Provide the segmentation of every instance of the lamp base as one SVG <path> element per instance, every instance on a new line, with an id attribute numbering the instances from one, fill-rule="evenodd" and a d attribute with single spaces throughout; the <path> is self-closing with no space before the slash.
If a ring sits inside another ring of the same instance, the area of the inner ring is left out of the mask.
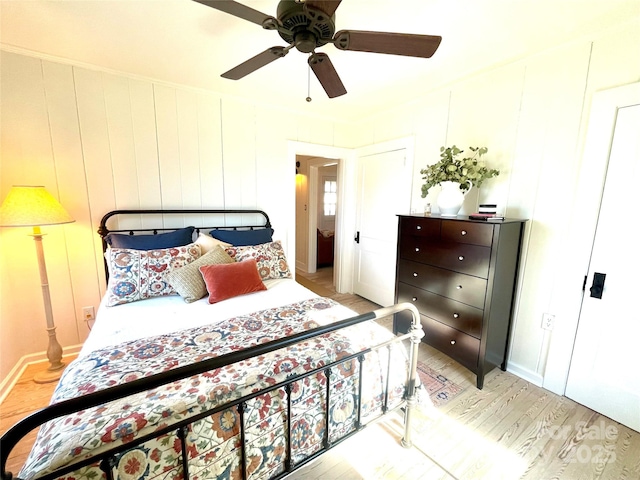
<path id="1" fill-rule="evenodd" d="M 40 384 L 50 383 L 59 380 L 66 365 L 60 361 L 60 366 L 53 370 L 49 369 L 38 373 L 34 375 L 33 382 Z"/>

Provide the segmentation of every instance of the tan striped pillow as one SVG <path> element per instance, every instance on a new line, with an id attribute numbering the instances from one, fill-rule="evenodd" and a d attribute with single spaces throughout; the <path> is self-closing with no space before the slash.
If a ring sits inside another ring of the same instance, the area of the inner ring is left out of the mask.
<path id="1" fill-rule="evenodd" d="M 224 250 L 221 246 L 215 245 L 212 249 L 196 260 L 182 268 L 176 269 L 166 275 L 165 278 L 184 300 L 185 302 L 190 303 L 200 299 L 207 295 L 207 291 L 205 282 L 199 268 L 200 266 L 222 264 L 236 262 Z"/>

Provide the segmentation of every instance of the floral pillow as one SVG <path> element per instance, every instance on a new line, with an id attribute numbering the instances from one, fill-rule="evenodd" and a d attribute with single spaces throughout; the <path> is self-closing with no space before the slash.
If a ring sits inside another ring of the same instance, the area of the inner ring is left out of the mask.
<path id="1" fill-rule="evenodd" d="M 199 268 L 205 265 L 210 265 L 232 263 L 235 261 L 222 249 L 221 245 L 215 245 L 215 247 L 205 253 L 199 258 L 191 263 L 181 268 L 175 269 L 165 275 L 166 279 L 174 288 L 179 295 L 183 298 L 186 303 L 190 303 L 198 300 L 207 295 L 207 290 L 205 282 Z"/>
<path id="2" fill-rule="evenodd" d="M 280 241 L 273 242 L 250 246 L 229 247 L 225 249 L 228 254 L 238 262 L 252 258 L 256 260 L 258 271 L 263 280 L 285 278 L 291 278 L 292 276 L 288 266 L 285 254 Z"/>
<path id="3" fill-rule="evenodd" d="M 176 294 L 176 291 L 166 279 L 165 275 L 175 269 L 180 268 L 194 261 L 200 257 L 200 247 L 194 243 L 183 246 L 153 250 L 139 250 L 120 248 L 110 248 L 105 254 L 109 268 L 109 280 L 107 292 L 107 306 L 113 306 L 149 298 Z"/>

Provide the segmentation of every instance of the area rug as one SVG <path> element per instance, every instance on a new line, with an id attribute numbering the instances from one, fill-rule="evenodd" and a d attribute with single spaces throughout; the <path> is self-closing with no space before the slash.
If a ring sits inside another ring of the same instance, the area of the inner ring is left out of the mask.
<path id="1" fill-rule="evenodd" d="M 463 387 L 459 386 L 428 366 L 422 362 L 418 362 L 417 367 L 418 374 L 422 384 L 428 394 L 431 401 L 435 407 L 443 406 L 461 392 L 463 391 Z"/>

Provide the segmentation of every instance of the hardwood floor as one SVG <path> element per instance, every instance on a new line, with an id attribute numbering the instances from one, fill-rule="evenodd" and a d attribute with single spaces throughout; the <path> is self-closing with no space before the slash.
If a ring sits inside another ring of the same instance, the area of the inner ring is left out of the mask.
<path id="1" fill-rule="evenodd" d="M 292 479 L 465 479 L 510 480 L 583 479 L 640 480 L 640 434 L 566 398 L 537 387 L 512 374 L 495 369 L 486 376 L 484 390 L 476 390 L 474 375 L 454 361 L 425 344 L 420 344 L 420 360 L 465 389 L 451 401 L 439 408 L 422 406 L 416 414 L 412 437 L 414 448 L 406 449 L 398 444 L 402 434 L 401 418 L 396 415 L 366 427 L 364 431 L 338 445 L 318 459 L 288 477 Z M 0 430 L 3 434 L 15 421 L 48 404 L 54 384 L 39 385 L 32 382 L 32 376 L 44 364 L 30 366 L 0 406 Z M 332 271 L 329 267 L 311 275 L 297 273 L 298 280 L 361 314 L 379 307 L 358 296 L 335 293 L 332 283 Z M 9 471 L 16 472 L 30 449 L 31 438 L 23 442 L 13 453 L 8 466 Z M 380 322 L 391 329 L 391 321 Z"/>
<path id="2" fill-rule="evenodd" d="M 398 445 L 402 430 L 399 423 L 384 421 L 351 438 L 296 474 L 291 478 L 339 478 L 368 479 L 372 478 L 526 480 L 561 479 L 640 479 L 640 434 L 567 398 L 540 388 L 510 373 L 495 369 L 487 375 L 483 391 L 476 388 L 474 375 L 452 359 L 423 343 L 420 347 L 420 360 L 466 389 L 462 393 L 440 408 L 421 408 L 416 418 L 413 437 L 414 447 L 408 451 Z M 330 296 L 361 314 L 377 306 L 358 296 L 335 294 L 332 268 L 326 268 L 314 274 L 295 273 L 334 293 Z"/>
<path id="3" fill-rule="evenodd" d="M 4 434 L 10 427 L 31 413 L 48 405 L 57 382 L 38 384 L 33 381 L 34 376 L 48 367 L 48 363 L 29 364 L 18 381 L 0 405 L 0 433 Z M 14 476 L 26 459 L 37 434 L 37 430 L 33 430 L 29 435 L 19 442 L 12 452 L 7 463 L 7 470 L 13 472 Z M 64 356 L 64 362 L 68 364 L 75 356 Z"/>

